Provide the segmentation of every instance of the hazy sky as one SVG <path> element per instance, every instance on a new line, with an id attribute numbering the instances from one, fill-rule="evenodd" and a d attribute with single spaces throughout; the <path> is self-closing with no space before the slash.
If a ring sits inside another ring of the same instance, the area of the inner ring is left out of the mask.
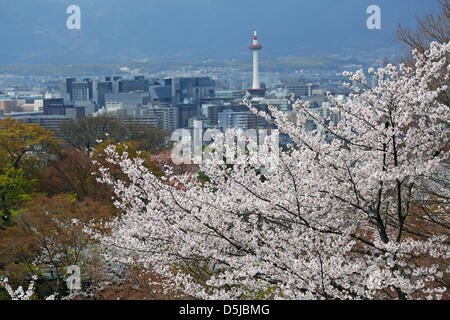
<path id="1" fill-rule="evenodd" d="M 266 56 L 276 56 L 324 54 L 333 54 L 346 47 L 364 50 L 395 45 L 395 31 L 398 24 L 415 27 L 415 17 L 438 11 L 438 0 L 38 0 L 0 0 L 0 26 L 1 38 L 0 63 L 40 62 L 45 63 L 64 61 L 107 61 L 151 57 L 168 59 L 183 58 L 241 58 L 248 55 L 247 46 L 250 42 L 252 29 L 257 26 Z M 372 4 L 380 5 L 382 15 L 382 30 L 367 30 L 366 25 L 367 15 L 366 8 Z M 66 9 L 71 3 L 81 7 L 81 30 L 67 30 L 66 25 Z"/>

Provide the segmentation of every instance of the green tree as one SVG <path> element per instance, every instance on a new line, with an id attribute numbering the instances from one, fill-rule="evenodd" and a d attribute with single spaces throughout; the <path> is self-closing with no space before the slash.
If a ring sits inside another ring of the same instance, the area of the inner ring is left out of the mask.
<path id="1" fill-rule="evenodd" d="M 16 121 L 10 117 L 8 117 L 0 121 L 0 166 L 10 165 L 17 169 L 22 168 L 28 173 L 35 169 L 38 164 L 40 168 L 59 148 L 59 141 L 54 137 L 53 133 L 36 124 L 24 124 L 20 121 Z"/>
<path id="2" fill-rule="evenodd" d="M 0 225 L 12 223 L 12 216 L 17 208 L 25 201 L 29 199 L 29 195 L 37 178 L 48 161 L 55 153 L 59 148 L 59 144 L 53 133 L 36 124 L 24 124 L 9 117 L 0 121 L 0 209 L 1 221 Z"/>
<path id="3" fill-rule="evenodd" d="M 2 214 L 2 224 L 10 224 L 14 222 L 15 209 L 25 201 L 30 200 L 30 194 L 36 180 L 27 178 L 23 169 L 19 168 L 17 169 L 11 166 L 9 168 L 3 169 L 0 175 L 0 210 Z"/>

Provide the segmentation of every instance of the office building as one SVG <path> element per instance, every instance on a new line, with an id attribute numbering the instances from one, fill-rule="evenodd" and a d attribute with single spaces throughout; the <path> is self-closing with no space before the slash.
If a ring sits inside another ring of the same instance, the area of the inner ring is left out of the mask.
<path id="1" fill-rule="evenodd" d="M 0 110 L 4 113 L 17 112 L 18 110 L 18 105 L 16 100 L 4 100 L 0 101 Z"/>
<path id="2" fill-rule="evenodd" d="M 149 80 L 145 79 L 144 76 L 138 76 L 133 79 L 123 80 L 119 80 L 119 92 L 122 93 L 145 93 L 149 92 L 149 88 L 150 84 Z"/>
<path id="3" fill-rule="evenodd" d="M 157 126 L 161 129 L 171 132 L 178 128 L 178 120 L 179 116 L 178 112 L 178 108 L 167 106 L 159 105 L 161 106 L 150 106 L 146 111 L 150 115 L 156 116 Z"/>
<path id="4" fill-rule="evenodd" d="M 106 105 L 105 96 L 108 93 L 114 93 L 113 88 L 113 83 L 109 81 L 104 81 L 106 82 L 94 82 L 93 85 L 93 102 L 100 108 L 104 107 Z"/>
<path id="5" fill-rule="evenodd" d="M 105 98 L 106 112 L 117 112 L 120 110 L 129 116 L 136 116 L 140 115 L 140 110 L 143 105 L 147 105 L 150 101 L 150 97 L 148 93 L 106 93 Z"/>
<path id="6" fill-rule="evenodd" d="M 218 127 L 221 131 L 225 132 L 229 128 L 233 128 L 245 130 L 252 129 L 256 130 L 264 127 L 265 123 L 262 118 L 259 117 L 253 113 L 249 111 L 234 111 L 231 109 L 226 109 L 218 114 Z"/>
<path id="7" fill-rule="evenodd" d="M 179 128 L 187 128 L 188 126 L 188 122 L 189 118 L 194 117 L 201 115 L 201 105 L 199 104 L 180 104 L 175 106 L 178 110 L 178 114 L 179 120 L 177 126 Z"/>
<path id="8" fill-rule="evenodd" d="M 57 115 L 61 116 L 65 116 L 65 112 L 66 106 L 63 99 L 44 99 L 43 102 L 43 114 L 46 115 L 52 115 L 56 116 Z"/>
<path id="9" fill-rule="evenodd" d="M 21 121 L 25 124 L 30 124 L 32 123 L 37 124 L 55 133 L 58 138 L 59 129 L 60 125 L 64 122 L 71 120 L 72 118 L 69 116 L 45 115 L 41 112 L 21 112 L 19 113 L 5 114 L 2 118 L 9 116 L 13 118 L 14 120 Z"/>
<path id="10" fill-rule="evenodd" d="M 296 80 L 293 80 L 283 81 L 282 84 L 277 86 L 279 88 L 286 88 L 289 94 L 293 94 L 295 98 L 302 98 L 310 96 L 312 96 L 313 92 L 313 90 L 318 89 L 318 86 L 311 83 L 307 83 L 305 80 L 300 79 Z"/>
<path id="11" fill-rule="evenodd" d="M 207 120 L 206 119 L 207 124 L 212 125 L 217 125 L 218 123 L 218 114 L 224 110 L 225 109 L 225 105 L 205 104 L 202 105 L 201 113 Z"/>
<path id="12" fill-rule="evenodd" d="M 77 82 L 72 82 L 71 84 L 72 92 L 71 97 L 71 101 L 78 101 L 82 102 L 91 100 L 93 96 L 93 84 L 89 79 L 85 79 L 85 80 Z"/>
<path id="13" fill-rule="evenodd" d="M 72 83 L 76 81 L 76 79 L 74 78 L 67 78 L 65 83 L 66 93 L 69 94 L 70 98 L 70 102 L 71 101 L 73 100 L 72 87 Z"/>
<path id="14" fill-rule="evenodd" d="M 121 120 L 126 123 L 132 124 L 136 124 L 148 127 L 159 127 L 158 122 L 157 116 L 154 114 L 147 114 L 149 115 L 144 115 L 132 117 L 122 117 Z"/>
<path id="15" fill-rule="evenodd" d="M 164 80 L 164 86 L 171 88 L 171 104 L 175 105 L 183 103 L 199 103 L 202 98 L 209 97 L 215 97 L 215 81 L 210 79 L 210 77 L 186 77 L 180 78 L 169 78 Z"/>

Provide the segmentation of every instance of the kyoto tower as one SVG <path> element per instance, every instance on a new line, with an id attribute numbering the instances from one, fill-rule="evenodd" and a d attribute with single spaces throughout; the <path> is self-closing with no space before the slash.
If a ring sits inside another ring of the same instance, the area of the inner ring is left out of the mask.
<path id="1" fill-rule="evenodd" d="M 259 66 L 258 51 L 262 49 L 263 48 L 258 42 L 256 28 L 254 31 L 254 36 L 253 40 L 252 45 L 249 46 L 249 49 L 253 51 L 253 81 L 252 88 L 248 89 L 248 92 L 253 96 L 264 97 L 266 89 L 265 88 L 261 88 L 260 84 L 259 75 Z"/>

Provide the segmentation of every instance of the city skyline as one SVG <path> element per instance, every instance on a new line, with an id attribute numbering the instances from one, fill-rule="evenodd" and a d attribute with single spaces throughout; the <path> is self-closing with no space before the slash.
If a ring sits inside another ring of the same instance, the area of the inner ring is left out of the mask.
<path id="1" fill-rule="evenodd" d="M 115 301 L 150 300 L 150 318 L 160 310 L 166 319 L 246 318 L 288 319 L 299 312 L 298 300 L 323 301 L 450 300 L 449 254 L 450 138 L 450 0 L 284 0 L 280 1 L 258 0 L 0 0 L 0 199 L 0 302 L 7 300 Z"/>

